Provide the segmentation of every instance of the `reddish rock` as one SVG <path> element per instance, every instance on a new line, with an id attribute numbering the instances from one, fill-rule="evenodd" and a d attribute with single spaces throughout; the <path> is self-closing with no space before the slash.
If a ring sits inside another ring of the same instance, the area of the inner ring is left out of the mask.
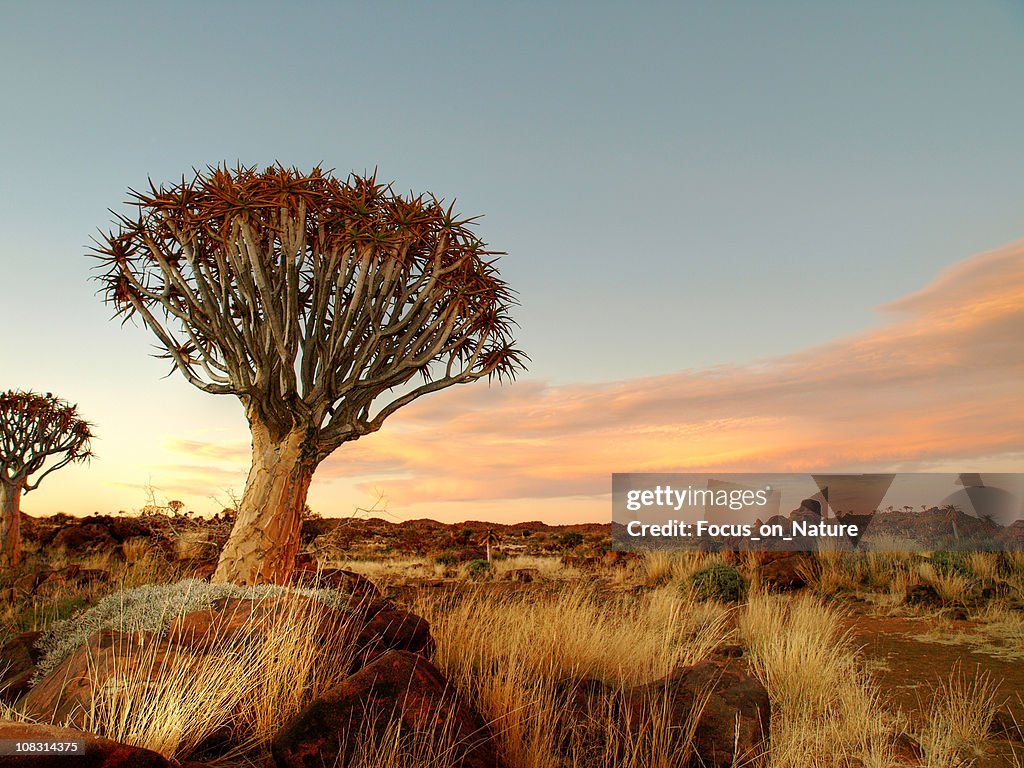
<path id="1" fill-rule="evenodd" d="M 761 583 L 770 589 L 781 590 L 792 590 L 806 586 L 807 580 L 820 571 L 820 564 L 812 554 L 798 552 L 772 551 L 763 553 L 761 561 L 757 571 Z"/>
<path id="2" fill-rule="evenodd" d="M 944 606 L 944 601 L 937 591 L 933 586 L 925 584 L 917 584 L 907 588 L 905 595 L 905 601 L 910 605 L 918 605 L 927 607 L 938 608 Z"/>
<path id="3" fill-rule="evenodd" d="M 452 751 L 444 763 L 455 768 L 496 768 L 497 757 L 491 733 L 481 717 L 466 704 L 435 667 L 420 655 L 404 651 L 389 651 L 313 702 L 288 723 L 272 741 L 271 750 L 278 768 L 300 768 L 347 763 L 353 757 L 360 735 L 382 737 L 389 722 L 398 720 L 403 735 L 415 734 L 421 738 L 447 738 Z"/>
<path id="4" fill-rule="evenodd" d="M 42 632 L 29 632 L 17 635 L 0 648 L 0 703 L 13 704 L 28 691 L 41 653 L 34 645 L 41 636 Z"/>
<path id="5" fill-rule="evenodd" d="M 84 753 L 73 755 L 56 753 L 48 755 L 41 753 L 1 757 L 0 764 L 7 768 L 170 768 L 171 763 L 158 753 L 138 747 L 122 744 L 79 730 L 52 726 L 0 720 L 0 740 L 12 740 L 20 742 L 82 742 Z"/>
<path id="6" fill-rule="evenodd" d="M 84 522 L 65 526 L 58 531 L 51 542 L 52 546 L 61 547 L 72 553 L 80 554 L 101 549 L 112 549 L 120 542 L 112 535 L 108 526 L 101 523 L 91 522 Z"/>
<path id="7" fill-rule="evenodd" d="M 893 747 L 894 757 L 899 765 L 917 765 L 924 757 L 924 751 L 918 741 L 906 734 L 898 734 L 893 743 Z"/>
<path id="8" fill-rule="evenodd" d="M 331 568 L 321 569 L 317 567 L 315 562 L 310 563 L 306 561 L 298 564 L 292 575 L 292 583 L 297 586 L 334 589 L 365 598 L 380 599 L 382 596 L 376 585 L 364 576 L 355 572 L 342 569 Z"/>
<path id="9" fill-rule="evenodd" d="M 0 702 L 10 705 L 14 705 L 18 700 L 30 690 L 32 680 L 35 674 L 35 668 L 18 673 L 6 676 L 0 683 Z"/>
<path id="10" fill-rule="evenodd" d="M 520 568 L 509 571 L 506 578 L 512 581 L 522 583 L 529 583 L 540 579 L 540 571 L 536 568 Z"/>
<path id="11" fill-rule="evenodd" d="M 430 632 L 429 623 L 421 617 L 394 607 L 387 607 L 375 613 L 366 623 L 355 639 L 355 643 L 361 663 L 365 664 L 387 651 L 396 650 L 412 652 L 427 658 L 431 658 L 434 648 L 434 642 Z"/>
<path id="12" fill-rule="evenodd" d="M 228 644 L 244 636 L 265 633 L 278 621 L 298 621 L 310 631 L 326 638 L 345 635 L 344 626 L 352 620 L 347 613 L 338 612 L 318 599 L 297 595 L 257 599 L 223 598 L 215 601 L 211 608 L 194 611 L 174 619 L 169 627 L 168 638 L 171 643 L 206 652 L 212 647 Z"/>
<path id="13" fill-rule="evenodd" d="M 109 628 L 93 633 L 89 640 L 66 658 L 33 686 L 21 700 L 19 706 L 22 712 L 35 720 L 68 723 L 78 727 L 83 727 L 85 713 L 89 708 L 93 697 L 94 683 L 103 684 L 112 674 L 139 670 L 139 676 L 146 675 L 152 680 L 157 678 L 170 662 L 167 641 L 160 642 L 150 633 L 122 633 Z"/>
<path id="14" fill-rule="evenodd" d="M 699 765 L 709 768 L 725 768 L 735 765 L 745 765 L 767 753 L 769 743 L 770 709 L 769 695 L 764 686 L 739 663 L 716 659 L 681 668 L 667 678 L 627 691 L 625 699 L 625 714 L 632 728 L 640 728 L 653 711 L 659 711 L 665 705 L 674 726 L 685 728 L 694 709 L 701 709 L 693 744 Z"/>
<path id="15" fill-rule="evenodd" d="M 8 674 L 12 672 L 20 672 L 33 667 L 38 663 L 42 652 L 34 646 L 44 633 L 36 631 L 18 634 L 0 648 L 0 671 L 7 670 Z"/>

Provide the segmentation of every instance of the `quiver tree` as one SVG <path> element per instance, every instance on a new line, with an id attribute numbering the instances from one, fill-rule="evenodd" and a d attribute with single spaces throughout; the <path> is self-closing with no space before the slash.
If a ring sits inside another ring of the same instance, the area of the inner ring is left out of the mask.
<path id="1" fill-rule="evenodd" d="M 514 377 L 525 357 L 513 345 L 510 311 L 515 295 L 497 274 L 493 252 L 470 229 L 472 219 L 460 219 L 433 196 L 401 197 L 375 179 L 353 175 L 343 182 L 317 167 L 308 174 L 278 166 L 260 172 L 253 168 L 211 168 L 177 184 L 132 193 L 133 215 L 119 215 L 115 229 L 102 237 L 93 252 L 102 260 L 103 293 L 121 317 L 138 317 L 156 336 L 175 369 L 200 390 L 240 398 L 252 432 L 252 464 L 234 526 L 213 578 L 242 584 L 287 581 L 299 546 L 301 512 L 315 467 L 342 444 L 378 430 L 389 415 L 425 394 L 485 377 Z"/>
<path id="2" fill-rule="evenodd" d="M 0 568 L 19 564 L 21 557 L 20 500 L 23 493 L 36 489 L 45 476 L 73 462 L 84 461 L 91 456 L 91 425 L 78 417 L 77 407 L 48 393 L 44 395 L 21 391 L 0 392 Z"/>
<path id="3" fill-rule="evenodd" d="M 480 543 L 486 547 L 486 559 L 489 565 L 492 563 L 492 546 L 496 546 L 499 542 L 499 538 L 493 529 L 488 529 L 480 539 Z"/>

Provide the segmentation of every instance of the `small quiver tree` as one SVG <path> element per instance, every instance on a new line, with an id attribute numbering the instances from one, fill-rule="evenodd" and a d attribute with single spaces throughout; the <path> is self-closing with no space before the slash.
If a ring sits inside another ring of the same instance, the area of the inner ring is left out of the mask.
<path id="1" fill-rule="evenodd" d="M 493 529 L 489 529 L 480 537 L 480 543 L 486 547 L 486 559 L 488 564 L 492 563 L 492 547 L 496 546 L 499 542 L 499 537 Z"/>
<path id="2" fill-rule="evenodd" d="M 300 541 L 301 515 L 314 469 L 341 444 L 379 430 L 387 416 L 425 394 L 485 377 L 514 377 L 525 356 L 513 347 L 508 309 L 515 302 L 511 291 L 499 278 L 491 252 L 467 225 L 433 197 L 400 197 L 372 178 L 353 176 L 343 182 L 316 168 L 308 174 L 278 166 L 259 172 L 253 168 L 212 168 L 178 184 L 133 193 L 137 215 L 119 217 L 117 230 L 102 236 L 94 253 L 102 260 L 104 293 L 120 315 L 139 318 L 157 337 L 176 370 L 202 391 L 239 397 L 252 432 L 252 464 L 236 519 L 213 579 L 245 584 L 288 581 Z"/>
<path id="3" fill-rule="evenodd" d="M 70 463 L 84 461 L 91 456 L 91 425 L 77 416 L 77 407 L 48 393 L 44 395 L 21 391 L 0 392 L 0 567 L 16 566 L 21 560 L 20 504 L 21 495 L 38 487 L 43 478 Z"/>

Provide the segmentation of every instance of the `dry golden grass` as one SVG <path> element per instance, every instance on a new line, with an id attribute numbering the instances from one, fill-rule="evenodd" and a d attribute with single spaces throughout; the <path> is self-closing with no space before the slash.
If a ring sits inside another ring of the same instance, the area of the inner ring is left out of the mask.
<path id="1" fill-rule="evenodd" d="M 553 594 L 490 596 L 482 591 L 471 592 L 460 600 L 422 599 L 417 607 L 430 620 L 438 645 L 435 662 L 471 698 L 494 725 L 502 757 L 514 768 L 560 768 L 564 766 L 673 766 L 690 751 L 692 728 L 672 728 L 665 707 L 654 704 L 638 731 L 629 731 L 613 716 L 624 688 L 662 678 L 679 665 L 697 662 L 730 637 L 727 608 L 711 604 L 698 604 L 680 597 L 676 589 L 660 589 L 643 596 L 603 596 L 581 583 Z M 571 705 L 580 680 L 596 680 L 605 683 L 586 717 Z M 700 705 L 691 713 L 690 726 L 699 719 Z"/>
<path id="2" fill-rule="evenodd" d="M 842 626 L 842 614 L 814 597 L 754 596 L 739 618 L 739 629 L 756 673 L 768 690 L 773 702 L 771 767 L 776 768 L 796 768 L 809 765 L 843 765 L 859 760 L 868 765 L 884 765 L 891 756 L 892 726 L 858 661 L 858 656 Z"/>
<path id="3" fill-rule="evenodd" d="M 995 713 L 1003 703 L 997 696 L 998 687 L 989 674 L 978 671 L 975 675 L 966 675 L 958 665 L 952 671 L 948 680 L 942 682 L 933 693 L 928 718 L 921 729 L 919 737 L 927 768 L 957 768 L 972 765 L 986 738 Z"/>
<path id="4" fill-rule="evenodd" d="M 922 582 L 933 587 L 943 602 L 948 604 L 963 603 L 970 595 L 974 582 L 968 577 L 951 572 L 940 572 L 931 563 L 920 563 L 917 570 Z"/>
<path id="5" fill-rule="evenodd" d="M 124 743 L 146 747 L 169 757 L 187 757 L 205 739 L 222 728 L 230 728 L 237 746 L 236 757 L 264 749 L 283 722 L 344 677 L 352 661 L 351 651 L 339 655 L 337 648 L 352 648 L 345 638 L 352 628 L 344 624 L 333 625 L 325 638 L 323 625 L 303 600 L 287 601 L 287 609 L 275 613 L 272 621 L 260 624 L 260 631 L 242 632 L 209 654 L 194 655 L 183 649 L 167 655 L 158 654 L 158 645 L 121 649 L 123 662 L 112 664 L 115 674 L 103 677 L 93 668 L 93 695 L 86 713 L 85 729 Z"/>
<path id="6" fill-rule="evenodd" d="M 652 553 L 628 566 L 583 574 L 552 557 L 516 557 L 495 561 L 491 575 L 497 581 L 516 568 L 536 568 L 540 583 L 506 590 L 497 585 L 464 585 L 453 594 L 421 591 L 415 608 L 429 620 L 438 645 L 435 662 L 492 724 L 501 756 L 510 768 L 668 768 L 683 765 L 691 747 L 700 701 L 683 728 L 673 728 L 663 702 L 653 701 L 641 727 L 632 730 L 618 718 L 624 689 L 664 677 L 678 666 L 700 661 L 722 644 L 740 642 L 773 701 L 771 768 L 843 766 L 895 767 L 894 738 L 904 726 L 883 704 L 865 672 L 865 662 L 843 629 L 843 613 L 811 594 L 767 595 L 753 583 L 747 604 L 736 608 L 693 601 L 685 587 L 694 571 L 720 559 L 717 555 Z M 139 673 L 100 688 L 90 712 L 91 727 L 106 735 L 181 758 L 218 728 L 230 728 L 241 745 L 224 763 L 239 765 L 261 751 L 285 717 L 342 676 L 347 665 L 321 656 L 325 643 L 296 615 L 281 617 L 278 627 L 262 640 L 253 639 L 206 661 L 177 657 L 157 676 Z M 985 676 L 959 675 L 943 685 L 925 713 L 928 722 L 913 729 L 925 752 L 927 765 L 942 768 L 968 764 L 992 720 L 994 686 Z M 822 553 L 822 572 L 811 588 L 824 594 L 873 589 L 880 599 L 901 605 L 909 585 L 930 582 L 947 600 L 961 599 L 972 586 L 966 577 L 944 575 L 912 555 Z M 444 739 L 401 733 L 394 723 L 382 733 L 361 735 L 349 767 L 372 765 L 387 768 L 449 768 L 453 759 Z M 360 572 L 384 586 L 460 574 L 423 557 L 332 563 Z M 129 564 L 110 563 L 116 577 L 107 589 L 168 580 L 166 560 L 142 548 Z M 980 618 L 1005 647 L 1024 646 L 1024 624 L 1017 613 L 994 604 Z M 1008 556 L 1001 567 L 1012 579 L 1022 579 L 1024 559 Z M 578 685 L 597 680 L 585 712 L 580 711 Z M 999 562 L 986 554 L 971 569 L 985 574 Z M 748 556 L 738 566 L 749 577 L 755 564 Z M 44 629 L 49 619 L 42 601 L 38 624 Z"/>
<path id="7" fill-rule="evenodd" d="M 324 567 L 335 567 L 353 571 L 371 579 L 381 588 L 404 583 L 411 579 L 423 578 L 436 579 L 446 577 L 446 567 L 427 557 L 395 557 L 384 560 L 346 560 L 338 559 L 327 562 Z"/>

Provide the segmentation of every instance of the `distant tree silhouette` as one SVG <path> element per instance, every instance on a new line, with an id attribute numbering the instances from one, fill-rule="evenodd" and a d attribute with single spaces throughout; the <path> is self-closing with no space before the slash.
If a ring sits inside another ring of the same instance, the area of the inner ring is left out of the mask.
<path id="1" fill-rule="evenodd" d="M 489 565 L 492 561 L 492 546 L 496 546 L 499 542 L 499 537 L 493 529 L 489 529 L 480 537 L 480 543 L 486 547 L 486 558 Z"/>
<path id="2" fill-rule="evenodd" d="M 176 371 L 204 392 L 237 396 L 243 404 L 252 434 L 252 465 L 235 522 L 213 577 L 215 581 L 247 584 L 288 581 L 299 545 L 302 510 L 315 468 L 340 445 L 379 430 L 388 416 L 423 395 L 482 378 L 513 378 L 524 366 L 525 355 L 514 347 L 509 309 L 517 302 L 495 268 L 495 254 L 470 228 L 473 219 L 460 218 L 433 196 L 401 197 L 372 177 L 351 176 L 344 182 L 315 167 L 309 174 L 277 165 L 261 172 L 253 168 L 211 168 L 177 184 L 131 193 L 137 214 L 119 217 L 116 230 L 102 236 L 93 253 L 101 260 L 103 292 L 120 317 L 138 317 L 156 336 Z"/>
<path id="3" fill-rule="evenodd" d="M 960 539 L 958 520 L 960 513 L 959 508 L 954 505 L 947 505 L 943 508 L 946 514 L 945 515 L 945 520 L 951 527 L 954 538 L 958 543 Z"/>
<path id="4" fill-rule="evenodd" d="M 0 567 L 16 566 L 21 560 L 20 501 L 23 493 L 36 489 L 47 475 L 73 462 L 83 461 L 91 457 L 91 425 L 77 416 L 77 407 L 52 395 L 10 390 L 0 393 Z"/>

